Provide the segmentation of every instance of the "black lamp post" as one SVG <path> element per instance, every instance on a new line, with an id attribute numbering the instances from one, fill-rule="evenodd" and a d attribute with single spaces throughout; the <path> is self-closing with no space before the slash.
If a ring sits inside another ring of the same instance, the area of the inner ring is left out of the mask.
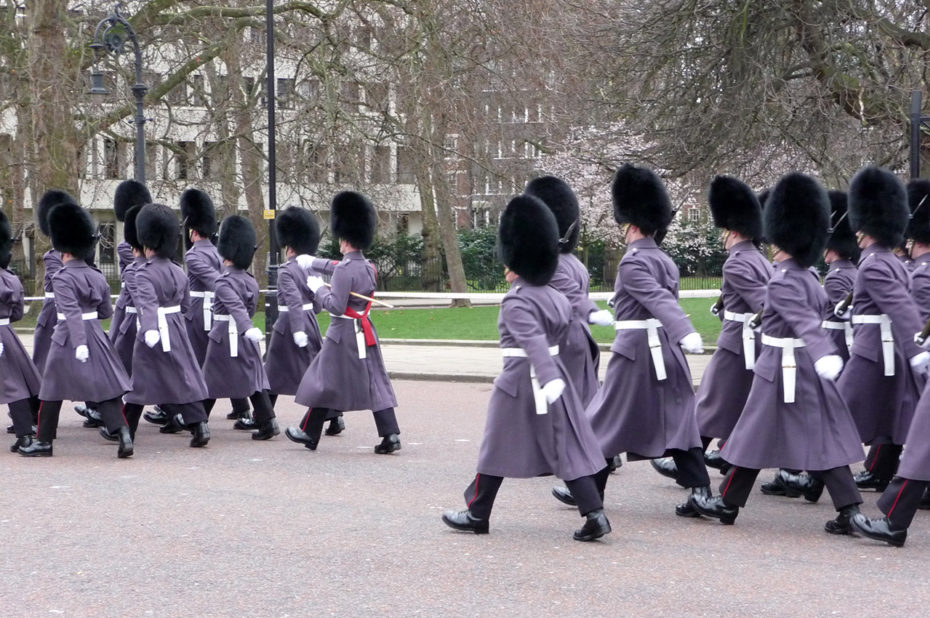
<path id="1" fill-rule="evenodd" d="M 269 241 L 268 290 L 265 297 L 266 333 L 269 337 L 278 315 L 277 304 L 277 276 L 279 247 L 275 231 L 276 201 L 276 134 L 275 101 L 276 91 L 274 37 L 274 21 L 273 0 L 266 0 L 266 52 L 268 140 L 269 189 L 268 200 L 268 208 L 265 215 L 269 222 Z"/>
<path id="2" fill-rule="evenodd" d="M 127 39 L 132 43 L 134 54 L 136 83 L 131 87 L 136 101 L 136 112 L 134 120 L 136 128 L 135 157 L 135 170 L 134 179 L 145 185 L 145 147 L 143 101 L 148 87 L 142 83 L 142 56 L 136 33 L 129 22 L 119 13 L 123 2 L 117 2 L 111 13 L 96 25 L 93 43 L 89 46 L 94 50 L 95 66 L 91 74 L 92 84 L 89 94 L 104 95 L 110 94 L 104 84 L 103 74 L 95 65 L 105 53 L 123 54 Z"/>

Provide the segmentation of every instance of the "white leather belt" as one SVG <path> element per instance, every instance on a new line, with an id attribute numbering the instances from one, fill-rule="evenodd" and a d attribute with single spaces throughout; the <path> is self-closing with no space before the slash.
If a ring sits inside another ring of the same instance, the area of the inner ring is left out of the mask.
<path id="1" fill-rule="evenodd" d="M 44 294 L 44 298 L 47 299 L 54 299 L 55 297 L 54 293 L 50 292 L 45 292 Z"/>
<path id="2" fill-rule="evenodd" d="M 289 312 L 289 307 L 285 305 L 278 305 L 277 308 L 279 312 Z M 313 303 L 307 303 L 302 305 L 302 310 L 306 311 L 313 309 Z M 337 316 L 340 317 L 346 317 L 344 316 Z M 352 319 L 351 317 L 346 319 Z"/>
<path id="3" fill-rule="evenodd" d="M 203 298 L 203 305 L 202 309 L 203 313 L 204 331 L 210 331 L 212 327 L 212 310 L 215 293 L 211 291 L 190 291 L 188 295 L 192 298 Z"/>
<path id="4" fill-rule="evenodd" d="M 753 370 L 755 361 L 755 334 L 751 325 L 751 321 L 755 314 L 751 312 L 747 313 L 737 313 L 725 310 L 723 319 L 742 323 L 742 338 L 744 358 L 744 366 L 746 370 Z"/>
<path id="5" fill-rule="evenodd" d="M 234 358 L 238 357 L 238 329 L 235 321 L 231 315 L 218 314 L 212 317 L 217 321 L 224 321 L 228 322 L 229 349 L 230 353 L 230 357 Z"/>
<path id="6" fill-rule="evenodd" d="M 136 314 L 138 313 L 138 309 L 136 307 L 132 306 L 126 306 L 123 311 L 127 314 Z"/>
<path id="7" fill-rule="evenodd" d="M 878 324 L 880 327 L 880 332 L 882 348 L 884 368 L 884 376 L 895 376 L 894 357 L 894 340 L 891 327 L 893 323 L 887 314 L 864 314 L 862 315 L 853 315 L 851 320 L 853 324 Z"/>
<path id="8" fill-rule="evenodd" d="M 98 318 L 98 315 L 96 311 L 93 312 L 81 313 L 81 319 L 86 321 L 87 320 L 94 320 Z M 66 318 L 65 314 L 57 313 L 56 315 L 58 320 L 61 321 L 65 320 Z"/>
<path id="9" fill-rule="evenodd" d="M 10 324 L 10 319 L 8 318 L 0 318 L 0 326 L 6 326 Z"/>
<path id="10" fill-rule="evenodd" d="M 614 323 L 615 330 L 646 330 L 647 334 L 647 340 L 656 373 L 657 380 L 661 381 L 667 378 L 661 346 L 661 341 L 658 335 L 658 328 L 662 328 L 662 324 L 658 319 L 652 318 L 644 320 L 619 320 Z"/>
<path id="11" fill-rule="evenodd" d="M 843 330 L 845 334 L 845 342 L 848 349 L 852 347 L 853 343 L 853 328 L 851 323 L 847 321 L 823 320 L 821 327 L 828 330 Z"/>
<path id="12" fill-rule="evenodd" d="M 160 335 L 161 347 L 164 352 L 171 352 L 169 328 L 166 316 L 170 314 L 176 314 L 181 312 L 181 308 L 179 304 L 178 306 L 160 307 L 157 308 L 157 318 L 158 328 Z"/>
<path id="13" fill-rule="evenodd" d="M 339 318 L 353 321 L 356 338 L 356 341 L 359 358 L 363 359 L 367 358 L 367 346 L 364 333 L 359 320 L 343 314 L 342 315 L 338 315 L 330 313 L 331 318 Z"/>
<path id="14" fill-rule="evenodd" d="M 796 377 L 797 369 L 795 353 L 795 349 L 805 347 L 804 340 L 797 338 L 782 338 L 770 336 L 762 333 L 762 344 L 782 349 L 782 356 L 783 394 L 785 403 L 794 403 L 796 391 Z"/>
<path id="15" fill-rule="evenodd" d="M 534 366 L 530 362 L 530 377 L 536 412 L 536 414 L 548 414 L 548 403 L 542 390 L 537 377 Z M 513 357 L 526 358 L 527 354 L 524 348 L 501 348 L 503 358 Z M 557 356 L 559 353 L 559 346 L 555 345 L 548 348 L 550 356 Z"/>

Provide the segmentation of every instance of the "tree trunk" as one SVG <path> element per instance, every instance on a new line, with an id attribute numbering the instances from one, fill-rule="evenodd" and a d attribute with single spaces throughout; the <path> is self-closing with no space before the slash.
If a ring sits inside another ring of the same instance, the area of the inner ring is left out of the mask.
<path id="1" fill-rule="evenodd" d="M 444 248 L 452 292 L 467 293 L 468 289 L 459 245 L 454 211 L 446 174 L 445 161 L 442 150 L 435 145 L 443 145 L 446 131 L 446 120 L 444 115 L 440 114 L 438 121 L 433 123 L 433 130 L 430 139 L 432 154 L 430 158 L 436 210 L 438 217 L 440 237 Z M 466 299 L 456 299 L 450 304 L 455 307 L 471 307 L 471 302 Z"/>

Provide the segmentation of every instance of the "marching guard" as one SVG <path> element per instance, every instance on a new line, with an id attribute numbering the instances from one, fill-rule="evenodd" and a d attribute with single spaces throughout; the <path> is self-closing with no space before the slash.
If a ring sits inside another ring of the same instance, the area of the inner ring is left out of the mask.
<path id="1" fill-rule="evenodd" d="M 41 400 L 36 440 L 27 446 L 19 446 L 19 454 L 30 457 L 53 455 L 53 441 L 56 437 L 62 400 L 98 402 L 98 411 L 108 433 L 119 435 L 118 458 L 125 458 L 133 455 L 133 445 L 129 429 L 123 416 L 121 397 L 129 388 L 129 379 L 100 324 L 100 320 L 112 316 L 109 285 L 101 272 L 86 262 L 92 256 L 97 239 L 97 226 L 88 212 L 73 202 L 64 202 L 52 207 L 47 216 L 47 224 L 53 246 L 60 254 L 63 264 L 50 281 L 57 311 L 57 320 L 44 368 L 39 396 Z"/>
<path id="2" fill-rule="evenodd" d="M 761 340 L 763 347 L 754 367 L 755 376 L 744 408 L 720 454 L 731 466 L 715 498 L 692 494 L 691 505 L 700 514 L 732 525 L 748 498 L 761 468 L 778 467 L 811 471 L 803 490 L 819 494 L 826 485 L 839 516 L 827 522 L 824 529 L 831 534 L 849 534 L 851 517 L 862 501 L 848 465 L 862 459 L 862 451 L 855 425 L 834 381 L 844 364 L 820 323 L 827 298 L 816 273 L 810 268 L 820 257 L 825 246 L 830 222 L 828 197 L 821 184 L 809 177 L 795 172 L 782 178 L 771 191 L 764 214 L 765 238 L 775 246 L 776 270 L 769 282 L 764 302 Z M 794 477 L 785 482 L 800 485 Z"/>
<path id="3" fill-rule="evenodd" d="M 208 416 L 217 398 L 248 398 L 254 408 L 254 423 L 249 424 L 253 440 L 268 440 L 280 433 L 274 410 L 269 397 L 269 384 L 264 368 L 260 343 L 264 336 L 251 320 L 257 310 L 259 295 L 259 284 L 247 270 L 251 265 L 254 253 L 257 248 L 255 229 L 247 218 L 237 215 L 224 218 L 221 228 L 217 249 L 224 262 L 224 271 L 216 281 L 213 322 L 203 368 L 209 398 L 205 403 Z"/>
<path id="4" fill-rule="evenodd" d="M 396 398 L 384 364 L 376 331 L 370 319 L 371 298 L 376 288 L 376 269 L 362 254 L 373 242 L 377 224 L 376 212 L 368 198 L 358 192 L 344 191 L 335 195 L 331 204 L 331 231 L 339 241 L 344 260 L 336 262 L 300 255 L 301 267 L 331 276 L 330 288 L 326 288 L 321 277 L 313 274 L 306 282 L 320 304 L 333 317 L 320 350 L 300 382 L 295 402 L 310 407 L 298 427 L 288 427 L 285 433 L 289 439 L 313 451 L 317 448 L 324 423 L 331 410 L 372 409 L 378 434 L 383 440 L 373 448 L 376 454 L 389 454 L 401 449 L 400 432 L 395 412 Z"/>
<path id="5" fill-rule="evenodd" d="M 590 331 L 589 324 L 613 326 L 613 316 L 610 311 L 600 309 L 589 297 L 589 272 L 573 252 L 578 243 L 580 232 L 579 208 L 577 198 L 568 184 L 555 176 L 544 176 L 530 181 L 526 187 L 525 194 L 540 199 L 553 213 L 559 229 L 559 257 L 558 266 L 549 284 L 568 298 L 573 308 L 573 319 L 566 342 L 560 350 L 560 355 L 582 402 L 586 406 L 593 398 L 599 387 L 598 373 L 600 353 L 599 348 Z"/>
<path id="6" fill-rule="evenodd" d="M 845 363 L 849 361 L 853 338 L 853 327 L 849 320 L 838 319 L 834 312 L 835 307 L 846 299 L 853 291 L 858 270 L 857 265 L 861 252 L 849 222 L 847 196 L 845 192 L 830 190 L 828 194 L 831 206 L 831 231 L 827 241 L 824 260 L 828 267 L 828 272 L 824 279 L 823 285 L 828 297 L 828 305 L 824 311 L 823 328 L 828 330 L 836 348 Z"/>
<path id="7" fill-rule="evenodd" d="M 8 404 L 13 429 L 16 439 L 11 448 L 11 452 L 17 452 L 19 447 L 28 447 L 34 439 L 33 417 L 38 408 L 38 396 L 41 379 L 39 373 L 20 340 L 10 325 L 24 317 L 24 289 L 18 277 L 8 269 L 12 256 L 13 235 L 9 220 L 0 209 L 0 404 Z"/>
<path id="8" fill-rule="evenodd" d="M 570 301 L 548 284 L 559 266 L 559 231 L 555 218 L 541 201 L 534 197 L 526 195 L 513 198 L 502 215 L 499 230 L 499 248 L 501 260 L 508 268 L 507 279 L 511 286 L 502 301 L 498 323 L 504 368 L 494 383 L 475 477 L 465 492 L 466 511 L 445 511 L 441 520 L 455 530 L 484 534 L 488 532 L 493 503 L 504 478 L 528 478 L 551 474 L 565 480 L 585 522 L 572 536 L 577 541 L 592 541 L 612 531 L 593 475 L 606 467 L 597 439 L 593 433 L 571 376 L 561 356 L 562 346 L 569 342 L 571 326 L 577 319 Z"/>
<path id="9" fill-rule="evenodd" d="M 922 322 L 926 323 L 930 318 L 930 180 L 918 179 L 908 183 L 907 188 L 909 207 L 911 215 L 904 235 L 911 241 L 910 254 L 913 264 L 910 271 L 912 296 L 916 304 Z"/>
<path id="10" fill-rule="evenodd" d="M 930 356 L 914 342 L 913 337 L 922 327 L 917 307 L 911 295 L 910 273 L 891 249 L 901 243 L 909 215 L 905 186 L 890 171 L 868 166 L 858 172 L 851 183 L 848 196 L 849 221 L 852 229 L 859 233 L 859 245 L 863 249 L 854 289 L 852 308 L 838 317 L 850 317 L 855 331 L 849 362 L 837 384 L 856 422 L 862 442 L 870 446 L 864 470 L 855 477 L 859 488 L 883 491 L 894 475 L 915 407 L 925 380 L 924 375 Z"/>
<path id="11" fill-rule="evenodd" d="M 629 460 L 673 457 L 678 471 L 677 482 L 695 493 L 710 496 L 710 485 L 694 410 L 694 391 L 689 367 L 684 354 L 703 352 L 701 338 L 678 302 L 679 272 L 673 261 L 657 245 L 655 237 L 664 235 L 674 215 L 665 188 L 653 171 L 625 164 L 616 174 L 612 186 L 614 217 L 623 230 L 628 249 L 619 265 L 612 305 L 614 309 L 616 335 L 604 383 L 586 410 L 607 461 L 625 451 Z M 555 487 L 552 494 L 563 503 L 574 505 L 576 501 L 569 488 Z M 596 475 L 598 491 L 603 495 L 610 469 L 605 468 Z M 695 516 L 689 502 L 676 507 L 676 515 Z"/>
<path id="12" fill-rule="evenodd" d="M 182 269 L 171 260 L 176 253 L 180 229 L 177 217 L 169 207 L 161 204 L 148 204 L 136 212 L 132 209 L 126 219 L 133 218 L 135 241 L 142 246 L 147 260 L 142 264 L 133 268 L 130 291 L 133 303 L 138 312 L 139 324 L 133 350 L 131 388 L 124 398 L 126 403 L 124 412 L 134 439 L 144 404 L 158 404 L 161 410 L 172 417 L 176 426 L 188 428 L 192 432 L 191 447 L 203 447 L 209 442 L 210 434 L 202 401 L 207 397 L 206 385 L 188 336 L 182 314 L 189 305 L 188 282 Z M 126 238 L 133 240 L 131 232 Z"/>

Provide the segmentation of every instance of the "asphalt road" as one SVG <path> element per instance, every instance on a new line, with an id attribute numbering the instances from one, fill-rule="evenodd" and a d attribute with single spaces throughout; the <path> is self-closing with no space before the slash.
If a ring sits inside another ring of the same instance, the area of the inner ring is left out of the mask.
<path id="1" fill-rule="evenodd" d="M 835 514 L 826 495 L 818 505 L 755 493 L 734 526 L 675 517 L 673 509 L 686 493 L 641 462 L 624 465 L 608 483 L 606 506 L 614 531 L 602 541 L 583 545 L 570 539 L 581 518 L 548 495 L 554 479 L 507 480 L 502 488 L 487 537 L 453 532 L 439 521 L 442 509 L 463 507 L 462 491 L 473 476 L 491 384 L 426 381 L 396 381 L 404 449 L 391 456 L 374 456 L 375 428 L 368 412 L 350 412 L 343 436 L 325 438 L 315 453 L 282 437 L 256 444 L 222 417 L 227 406 L 219 404 L 208 448 L 188 449 L 186 437 L 161 435 L 152 425 L 141 426 L 133 459 L 117 460 L 114 446 L 80 425 L 82 418 L 64 411 L 53 459 L 27 459 L 8 453 L 0 457 L 0 606 L 5 616 L 399 616 L 846 615 L 917 615 L 928 608 L 927 561 L 930 550 L 930 512 L 919 513 L 905 547 L 898 549 L 864 539 L 826 535 L 821 525 Z M 298 422 L 302 411 L 284 396 L 277 407 L 282 426 Z M 863 510 L 876 515 L 876 494 L 869 493 Z"/>

